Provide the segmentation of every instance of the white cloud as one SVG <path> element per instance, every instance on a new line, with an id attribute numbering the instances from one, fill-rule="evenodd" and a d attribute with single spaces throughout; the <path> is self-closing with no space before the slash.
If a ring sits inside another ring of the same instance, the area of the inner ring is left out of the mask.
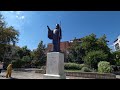
<path id="1" fill-rule="evenodd" d="M 113 47 L 114 47 L 114 44 L 108 46 Z"/>
<path id="2" fill-rule="evenodd" d="M 20 20 L 26 19 L 25 18 L 25 16 L 24 16 L 22 11 L 15 11 L 16 18 Z"/>
<path id="3" fill-rule="evenodd" d="M 26 13 L 28 12 L 20 11 L 1 11 L 1 12 L 4 17 L 6 22 L 7 22 L 7 26 L 14 26 L 15 29 L 19 30 L 20 33 L 24 33 L 24 25 L 29 24 L 31 23 L 29 18 L 31 17 Z"/>
<path id="4" fill-rule="evenodd" d="M 26 16 L 21 16 L 21 19 L 24 19 L 25 17 Z"/>
<path id="5" fill-rule="evenodd" d="M 22 13 L 22 11 L 16 11 L 17 16 L 18 15 Z"/>
<path id="6" fill-rule="evenodd" d="M 23 26 L 26 22 L 25 16 L 26 18 L 25 13 L 26 12 L 20 11 L 2 11 L 3 16 L 5 17 L 5 21 L 7 22 L 7 26 L 13 26 L 22 33 L 24 33 L 23 28 L 25 27 Z M 28 19 L 28 21 L 29 21 L 29 20 Z"/>
<path id="7" fill-rule="evenodd" d="M 17 18 L 18 18 L 17 14 L 16 17 Z"/>
<path id="8" fill-rule="evenodd" d="M 10 11 L 12 13 L 15 11 Z"/>
<path id="9" fill-rule="evenodd" d="M 15 17 L 20 20 L 26 19 L 25 18 L 23 11 L 6 11 L 3 13 L 8 14 L 9 14 L 9 18 L 11 18 Z"/>
<path id="10" fill-rule="evenodd" d="M 21 20 L 25 19 L 25 16 L 18 16 L 17 14 L 16 18 L 20 20 Z"/>

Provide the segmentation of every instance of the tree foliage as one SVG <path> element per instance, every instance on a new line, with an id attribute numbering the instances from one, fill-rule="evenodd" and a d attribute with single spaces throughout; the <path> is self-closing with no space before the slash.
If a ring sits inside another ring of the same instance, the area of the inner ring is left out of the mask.
<path id="1" fill-rule="evenodd" d="M 97 38 L 95 34 L 94 35 L 93 33 L 89 35 L 82 38 L 81 37 L 81 41 L 80 42 L 74 41 L 73 42 L 73 43 L 69 49 L 69 53 L 68 56 L 69 62 L 84 63 L 85 63 L 92 68 L 97 68 L 97 63 L 100 61 L 106 60 L 107 61 L 111 61 L 111 55 L 110 48 L 109 48 L 107 43 L 108 41 L 106 37 L 106 35 L 104 35 L 99 38 Z"/>
<path id="2" fill-rule="evenodd" d="M 24 55 L 25 56 L 29 56 L 30 58 L 31 50 L 28 49 L 27 46 L 23 46 L 23 47 L 18 49 L 18 52 L 17 52 L 20 58 L 22 59 Z"/>
<path id="3" fill-rule="evenodd" d="M 74 40 L 70 48 L 68 48 L 69 53 L 67 57 L 68 60 L 66 61 L 70 62 L 79 63 L 83 63 L 83 57 L 85 54 L 85 50 L 82 48 L 81 43 L 82 42 L 77 42 L 74 38 Z"/>
<path id="4" fill-rule="evenodd" d="M 114 64 L 118 66 L 120 66 L 120 51 L 114 51 L 116 52 L 112 52 L 113 60 Z"/>
<path id="5" fill-rule="evenodd" d="M 41 42 L 39 43 L 37 48 L 34 52 L 34 59 L 39 61 L 41 65 L 45 65 L 46 61 L 46 56 L 45 51 L 46 49 L 44 43 L 43 45 L 43 41 L 39 41 Z"/>
<path id="6" fill-rule="evenodd" d="M 9 56 L 12 51 L 12 46 L 10 45 L 15 45 L 15 43 L 17 43 L 19 35 L 19 32 L 12 26 L 8 26 L 10 27 L 6 26 L 6 22 L 5 22 L 3 17 L 0 13 L 0 58 L 3 62 L 8 56 L 9 58 Z"/>
<path id="7" fill-rule="evenodd" d="M 107 42 L 109 41 L 107 40 L 106 39 L 106 35 L 104 35 L 99 38 L 97 38 L 95 34 L 94 35 L 93 33 L 89 35 L 82 38 L 82 43 L 81 44 L 86 53 L 86 54 L 90 51 L 97 50 L 95 51 L 100 50 L 101 50 L 106 53 L 110 53 L 110 47 L 109 49 Z"/>
<path id="8" fill-rule="evenodd" d="M 107 56 L 109 55 L 105 54 L 102 50 L 98 51 L 90 51 L 84 58 L 84 62 L 87 66 L 91 68 L 95 68 L 96 69 L 99 62 L 102 61 L 106 61 L 107 60 Z"/>

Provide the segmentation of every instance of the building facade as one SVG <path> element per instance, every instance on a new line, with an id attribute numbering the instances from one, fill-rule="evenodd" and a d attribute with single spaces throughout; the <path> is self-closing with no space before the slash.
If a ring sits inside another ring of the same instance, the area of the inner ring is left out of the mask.
<path id="1" fill-rule="evenodd" d="M 114 48 L 116 51 L 120 50 L 120 34 L 114 42 Z"/>
<path id="2" fill-rule="evenodd" d="M 73 43 L 75 41 L 81 42 L 81 39 L 76 39 L 76 38 L 73 40 L 60 42 L 60 49 L 62 53 L 63 51 L 64 55 L 66 61 L 66 55 L 69 53 L 68 48 L 70 48 L 70 47 Z M 51 52 L 53 49 L 53 44 L 51 43 L 50 42 L 47 46 L 46 55 L 47 53 L 47 52 Z"/>
<path id="3" fill-rule="evenodd" d="M 60 48 L 61 52 L 67 52 L 67 50 L 71 45 L 72 44 L 68 41 L 63 41 L 65 42 L 60 42 Z M 47 52 L 51 52 L 53 49 L 53 44 L 51 43 L 50 42 L 47 46 Z"/>
<path id="4" fill-rule="evenodd" d="M 73 41 L 81 42 L 81 39 L 76 39 L 76 38 L 73 40 L 60 42 L 60 48 L 61 52 L 66 52 L 67 53 L 68 52 L 68 48 L 72 45 Z M 50 42 L 47 46 L 47 52 L 49 52 L 53 50 L 53 44 L 51 43 Z"/>

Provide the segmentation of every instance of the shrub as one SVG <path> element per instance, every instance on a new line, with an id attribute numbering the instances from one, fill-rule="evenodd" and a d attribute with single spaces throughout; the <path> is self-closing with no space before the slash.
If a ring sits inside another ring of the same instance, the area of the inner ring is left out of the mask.
<path id="1" fill-rule="evenodd" d="M 102 51 L 90 51 L 90 53 L 89 51 L 85 57 L 84 56 L 84 61 L 87 66 L 91 68 L 97 69 L 98 62 L 103 61 L 105 61 L 107 58 L 107 54 L 106 54 Z"/>
<path id="2" fill-rule="evenodd" d="M 100 61 L 98 64 L 98 72 L 103 73 L 108 73 L 112 72 L 112 67 L 111 67 L 109 62 L 105 61 Z"/>
<path id="3" fill-rule="evenodd" d="M 12 61 L 13 67 L 14 68 L 21 68 L 24 62 L 21 60 L 14 60 L 16 61 Z"/>
<path id="4" fill-rule="evenodd" d="M 67 70 L 81 70 L 81 69 L 84 65 L 85 64 L 80 65 L 82 64 L 70 63 L 65 63 L 64 68 Z"/>
<path id="5" fill-rule="evenodd" d="M 81 71 L 86 72 L 91 72 L 89 68 L 87 67 L 83 67 L 81 70 Z"/>
<path id="6" fill-rule="evenodd" d="M 23 56 L 22 61 L 26 63 L 31 61 L 30 57 L 28 56 Z"/>
<path id="7" fill-rule="evenodd" d="M 80 65 L 81 70 L 84 66 L 85 68 L 85 64 L 80 64 Z"/>

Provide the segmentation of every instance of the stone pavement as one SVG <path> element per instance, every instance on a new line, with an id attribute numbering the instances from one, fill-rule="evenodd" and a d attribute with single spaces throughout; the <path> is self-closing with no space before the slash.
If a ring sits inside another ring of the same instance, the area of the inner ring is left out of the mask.
<path id="1" fill-rule="evenodd" d="M 116 75 L 116 78 L 119 79 L 120 79 L 120 75 Z"/>
<path id="2" fill-rule="evenodd" d="M 34 72 L 36 71 L 13 71 L 12 74 L 12 78 L 15 79 L 43 79 L 43 74 L 37 73 Z M 67 76 L 65 77 L 68 79 L 89 79 L 87 78 L 77 77 Z M 4 70 L 0 75 L 0 79 L 10 79 L 5 77 L 6 73 Z"/>
<path id="3" fill-rule="evenodd" d="M 34 71 L 38 69 L 29 69 L 27 70 L 26 68 L 26 71 L 13 71 L 12 74 L 12 78 L 15 79 L 43 79 L 43 74 L 38 73 L 34 73 L 36 72 Z M 92 79 L 90 78 L 76 77 L 70 76 L 66 76 L 67 79 Z M 10 79 L 5 77 L 6 73 L 6 71 L 2 71 L 2 73 L 0 75 L 0 79 Z M 120 75 L 116 75 L 116 78 L 119 79 L 120 79 Z"/>
<path id="4" fill-rule="evenodd" d="M 13 71 L 12 74 L 12 78 L 19 79 L 42 79 L 43 77 L 43 75 L 39 73 L 35 73 L 35 71 L 26 71 L 28 72 L 20 71 Z M 0 76 L 0 79 L 8 79 L 5 77 L 6 73 L 6 72 L 2 72 Z"/>

